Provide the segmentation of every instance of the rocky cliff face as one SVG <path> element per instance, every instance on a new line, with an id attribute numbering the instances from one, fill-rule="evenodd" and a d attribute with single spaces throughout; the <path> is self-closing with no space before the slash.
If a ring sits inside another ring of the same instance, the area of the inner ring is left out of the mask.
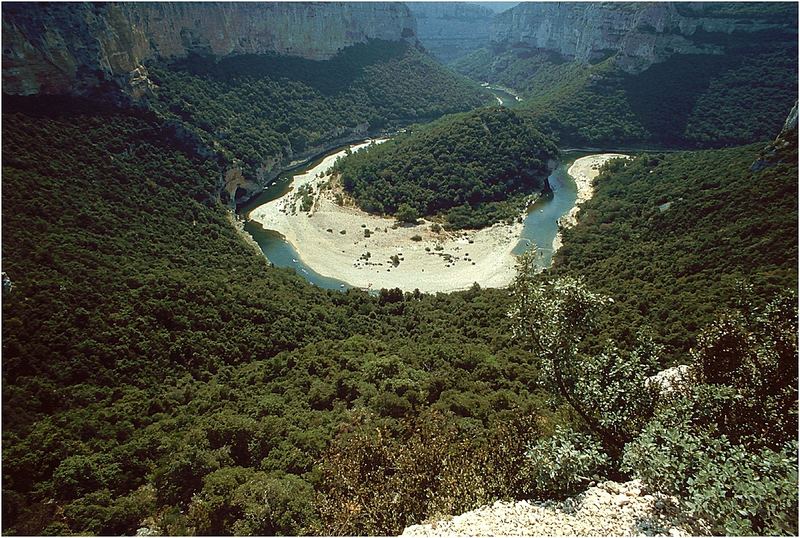
<path id="1" fill-rule="evenodd" d="M 608 3 L 604 2 L 570 3 L 537 2 L 521 4 L 494 17 L 491 32 L 491 42 L 496 47 L 542 49 L 556 52 L 567 58 L 585 62 L 597 61 L 613 56 L 618 66 L 630 73 L 639 72 L 673 54 L 718 54 L 724 52 L 724 40 L 715 37 L 728 36 L 736 32 L 796 31 L 797 21 L 796 9 L 793 21 L 780 16 L 785 7 L 775 4 L 760 4 L 762 10 L 747 10 L 731 4 L 712 5 L 680 3 Z"/>
<path id="2" fill-rule="evenodd" d="M 372 38 L 388 40 L 415 39 L 416 23 L 408 8 L 398 3 L 92 3 L 78 4 L 56 3 L 7 3 L 2 6 L 3 76 L 3 92 L 11 94 L 62 93 L 86 94 L 108 82 L 115 81 L 135 97 L 149 85 L 143 61 L 155 58 L 168 60 L 182 58 L 193 52 L 207 53 L 219 57 L 251 53 L 276 53 L 318 60 L 330 58 L 343 48 Z"/>
<path id="3" fill-rule="evenodd" d="M 489 44 L 491 22 L 495 13 L 483 6 L 458 2 L 408 2 L 407 4 L 417 21 L 418 37 L 423 46 L 441 61 L 448 62 Z"/>
<path id="4" fill-rule="evenodd" d="M 796 101 L 793 107 L 785 121 L 781 131 L 776 138 L 762 150 L 758 158 L 751 167 L 751 171 L 757 172 L 781 162 L 797 162 L 798 152 L 798 104 Z"/>

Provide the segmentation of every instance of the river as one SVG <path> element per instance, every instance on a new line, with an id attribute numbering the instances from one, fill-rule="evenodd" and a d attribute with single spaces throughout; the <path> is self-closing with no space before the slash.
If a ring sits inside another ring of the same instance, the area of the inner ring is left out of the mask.
<path id="1" fill-rule="evenodd" d="M 499 105 L 507 107 L 512 107 L 516 105 L 519 100 L 516 96 L 505 89 L 493 86 L 487 86 L 486 88 L 490 90 L 494 95 Z"/>
<path id="2" fill-rule="evenodd" d="M 293 177 L 302 173 L 316 166 L 328 155 L 332 155 L 356 144 L 355 143 L 335 149 L 307 164 L 282 174 L 259 195 L 238 208 L 238 212 L 245 220 L 244 230 L 251 235 L 269 261 L 277 267 L 291 268 L 314 285 L 326 289 L 344 290 L 351 287 L 348 283 L 319 274 L 304 263 L 293 246 L 276 232 L 264 229 L 259 223 L 249 219 L 249 213 L 257 207 L 270 201 L 281 197 L 290 191 Z M 558 219 L 573 207 L 577 196 L 575 183 L 567 173 L 569 166 L 586 152 L 564 154 L 561 162 L 548 178 L 553 191 L 552 195 L 540 198 L 528 211 L 519 240 L 513 251 L 515 255 L 521 254 L 535 245 L 540 254 L 537 259 L 537 264 L 542 268 L 550 267 L 553 255 L 552 244 L 558 229 Z"/>

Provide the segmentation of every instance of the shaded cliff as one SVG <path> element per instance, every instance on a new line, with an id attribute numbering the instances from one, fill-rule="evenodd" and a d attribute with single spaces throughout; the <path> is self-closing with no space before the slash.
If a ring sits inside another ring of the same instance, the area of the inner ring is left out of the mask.
<path id="1" fill-rule="evenodd" d="M 514 88 L 525 98 L 523 106 L 539 118 L 543 130 L 556 133 L 564 144 L 597 147 L 638 145 L 692 148 L 734 146 L 772 138 L 797 97 L 797 3 L 525 3 L 494 17 L 491 45 L 455 61 L 453 67 L 472 78 Z"/>
<path id="2" fill-rule="evenodd" d="M 415 22 L 407 7 L 398 3 L 112 3 L 58 4 L 6 3 L 2 8 L 3 66 L 3 91 L 10 94 L 63 93 L 88 94 L 111 80 L 136 97 L 150 86 L 143 62 L 152 59 L 176 60 L 197 52 L 218 57 L 245 54 L 277 53 L 317 60 L 328 59 L 345 47 L 372 39 L 395 41 L 414 38 L 416 30 Z"/>
<path id="3" fill-rule="evenodd" d="M 425 48 L 443 62 L 448 62 L 489 44 L 491 25 L 495 13 L 483 6 L 459 2 L 406 2 L 416 20 L 419 40 Z"/>
<path id="4" fill-rule="evenodd" d="M 792 31 L 796 35 L 797 7 L 787 3 L 735 4 L 669 3 L 610 3 L 606 2 L 566 3 L 521 3 L 521 4 L 496 16 L 492 21 L 491 40 L 495 48 L 513 47 L 556 52 L 566 58 L 585 63 L 594 63 L 613 56 L 616 65 L 628 73 L 637 73 L 676 54 L 723 54 L 726 50 L 726 37 L 739 33 L 749 34 Z"/>
<path id="5" fill-rule="evenodd" d="M 757 172 L 781 162 L 792 163 L 797 162 L 798 156 L 798 104 L 796 101 L 784 123 L 783 127 L 774 141 L 767 145 L 756 160 L 751 167 L 752 172 Z"/>

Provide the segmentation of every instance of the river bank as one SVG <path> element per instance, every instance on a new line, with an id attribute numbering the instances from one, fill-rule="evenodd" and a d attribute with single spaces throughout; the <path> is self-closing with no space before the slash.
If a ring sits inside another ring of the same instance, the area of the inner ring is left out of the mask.
<path id="1" fill-rule="evenodd" d="M 580 206 L 594 195 L 594 180 L 599 175 L 601 167 L 610 160 L 616 158 L 629 158 L 628 155 L 616 153 L 602 153 L 604 154 L 591 155 L 577 159 L 569 168 L 568 174 L 575 182 L 577 193 L 575 204 L 570 211 L 558 220 L 559 230 L 553 240 L 552 248 L 555 253 L 563 245 L 562 230 L 576 225 Z"/>
<path id="2" fill-rule="evenodd" d="M 564 193 L 559 212 L 548 215 L 548 210 L 535 209 L 526 218 L 524 214 L 512 224 L 497 224 L 487 229 L 451 232 L 440 230 L 430 221 L 421 218 L 416 225 L 399 225 L 396 220 L 365 213 L 348 200 L 329 173 L 336 159 L 345 154 L 346 148 L 325 157 L 294 177 L 287 192 L 252 209 L 248 218 L 259 227 L 281 235 L 272 240 L 293 250 L 289 258 L 298 271 L 331 279 L 341 288 L 352 286 L 366 289 L 399 288 L 405 291 L 449 292 L 467 289 L 476 282 L 483 287 L 506 287 L 512 282 L 516 272 L 516 255 L 523 244 L 531 245 L 522 232 L 535 221 L 527 222 L 532 218 L 544 217 L 554 230 L 545 243 L 537 239 L 538 248 L 547 250 L 552 240 L 553 247 L 559 247 L 555 221 L 574 222 L 580 204 L 592 195 L 591 183 L 600 165 L 619 154 L 602 154 L 580 158 L 568 169 L 577 186 L 577 199 L 573 205 L 569 192 Z M 356 151 L 382 139 L 377 139 L 350 146 L 350 151 Z"/>
<path id="3" fill-rule="evenodd" d="M 292 189 L 287 195 L 259 206 L 250 212 L 249 218 L 259 223 L 263 228 L 276 231 L 294 246 L 303 263 L 318 273 L 365 289 L 399 288 L 405 291 L 446 292 L 468 289 L 476 282 L 485 287 L 505 287 L 514 278 L 516 258 L 512 253 L 522 230 L 522 223 L 498 224 L 482 230 L 451 232 L 433 230 L 433 223 L 421 218 L 416 226 L 398 225 L 396 220 L 368 214 L 351 205 L 341 205 L 338 191 L 329 187 L 332 178 L 328 173 L 335 160 L 346 152 L 342 151 L 328 156 L 304 173 L 294 177 Z M 352 146 L 355 151 L 372 142 Z"/>

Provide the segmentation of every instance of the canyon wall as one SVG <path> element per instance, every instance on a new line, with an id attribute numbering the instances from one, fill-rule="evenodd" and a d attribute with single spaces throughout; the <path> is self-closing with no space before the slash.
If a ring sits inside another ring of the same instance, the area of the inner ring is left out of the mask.
<path id="1" fill-rule="evenodd" d="M 752 10 L 748 4 L 721 3 L 715 4 L 691 3 L 611 3 L 605 2 L 575 3 L 534 2 L 524 3 L 493 17 L 490 40 L 495 48 L 526 48 L 554 51 L 567 58 L 585 62 L 599 61 L 612 56 L 619 67 L 630 73 L 638 72 L 674 54 L 718 54 L 724 52 L 726 37 L 736 33 L 774 32 L 797 31 L 797 11 L 795 6 L 793 18 L 790 3 L 760 3 Z"/>
<path id="2" fill-rule="evenodd" d="M 443 62 L 448 62 L 489 44 L 491 23 L 495 14 L 490 10 L 479 5 L 460 2 L 406 2 L 416 20 L 419 40 L 428 51 Z"/>
<path id="3" fill-rule="evenodd" d="M 211 54 L 218 57 L 252 53 L 275 53 L 317 60 L 328 59 L 347 46 L 373 39 L 396 40 L 414 40 L 416 35 L 415 20 L 406 6 L 400 3 L 381 2 L 295 3 L 119 3 L 4 3 L 2 7 L 3 92 L 18 95 L 71 93 L 86 94 L 108 82 L 115 82 L 135 96 L 143 91 L 149 82 L 142 62 L 155 58 L 169 60 L 182 58 L 193 52 Z"/>

